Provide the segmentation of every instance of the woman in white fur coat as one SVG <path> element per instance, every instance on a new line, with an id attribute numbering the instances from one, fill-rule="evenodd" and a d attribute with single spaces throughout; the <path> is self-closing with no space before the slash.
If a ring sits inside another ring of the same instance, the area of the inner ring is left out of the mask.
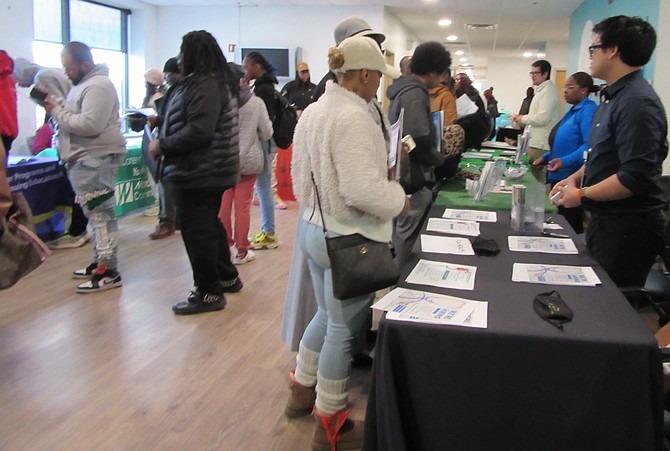
<path id="1" fill-rule="evenodd" d="M 348 382 L 351 366 L 351 341 L 366 317 L 371 296 L 365 295 L 342 301 L 334 298 L 329 259 L 311 175 L 313 173 L 329 235 L 345 235 L 357 233 L 378 242 L 390 242 L 393 220 L 407 205 L 403 188 L 397 182 L 388 180 L 386 146 L 381 127 L 377 125 L 369 113 L 368 104 L 377 92 L 382 74 L 396 78 L 400 75 L 396 69 L 386 65 L 378 44 L 369 37 L 351 37 L 329 51 L 329 67 L 338 73 L 339 84 L 329 83 L 324 95 L 304 111 L 295 131 L 292 171 L 293 189 L 299 202 L 305 207 L 304 218 L 308 223 L 301 246 L 308 257 L 308 264 L 319 309 L 305 331 L 299 346 L 296 370 L 290 373 L 292 395 L 284 413 L 291 418 L 313 411 L 317 422 L 312 444 L 313 449 L 330 449 L 335 446 L 346 448 L 360 443 L 363 424 L 347 419 Z"/>

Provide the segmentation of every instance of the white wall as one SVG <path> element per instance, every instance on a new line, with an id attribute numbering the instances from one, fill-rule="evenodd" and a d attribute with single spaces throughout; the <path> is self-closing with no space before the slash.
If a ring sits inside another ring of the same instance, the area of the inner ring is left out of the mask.
<path id="1" fill-rule="evenodd" d="M 237 49 L 241 46 L 272 47 L 301 47 L 301 59 L 309 64 L 312 80 L 316 84 L 328 70 L 327 61 L 327 50 L 334 45 L 333 30 L 340 21 L 352 15 L 358 15 L 364 18 L 374 30 L 384 30 L 384 11 L 382 6 L 358 7 L 289 6 L 285 7 L 162 7 L 158 8 L 158 20 L 161 40 L 159 53 L 163 61 L 178 52 L 182 36 L 192 30 L 203 29 L 213 33 L 228 60 L 234 62 L 236 54 L 227 52 L 229 44 L 234 44 Z"/>
<path id="2" fill-rule="evenodd" d="M 514 114 L 518 113 L 519 108 L 526 93 L 526 89 L 532 84 L 529 75 L 531 59 L 489 58 L 487 71 L 488 77 L 484 87 L 494 86 L 494 95 L 498 102 L 498 111 L 507 110 Z"/>
<path id="3" fill-rule="evenodd" d="M 666 116 L 670 107 L 670 79 L 667 74 L 670 73 L 670 44 L 670 31 L 667 24 L 670 24 L 670 2 L 665 1 L 661 1 L 660 4 L 658 24 L 665 24 L 665 26 L 659 26 L 657 30 L 657 36 L 656 61 L 653 82 L 654 89 L 660 97 L 663 104 L 666 109 Z M 666 175 L 670 174 L 670 158 L 666 158 L 663 165 L 663 174 Z"/>
<path id="4" fill-rule="evenodd" d="M 198 30 L 206 30 L 214 36 L 222 49 L 226 58 L 230 60 L 227 49 L 228 44 L 237 42 L 239 33 L 239 7 L 159 7 L 158 16 L 160 43 L 157 54 L 160 61 L 160 69 L 168 58 L 176 56 L 179 52 L 183 35 L 191 31 Z"/>
<path id="5" fill-rule="evenodd" d="M 394 64 L 397 68 L 401 59 L 405 56 L 412 55 L 415 49 L 420 43 L 418 39 L 415 35 L 409 33 L 406 29 L 390 11 L 388 8 L 385 8 L 384 15 L 384 25 L 383 32 L 386 37 L 383 47 L 388 50 L 394 53 Z"/>

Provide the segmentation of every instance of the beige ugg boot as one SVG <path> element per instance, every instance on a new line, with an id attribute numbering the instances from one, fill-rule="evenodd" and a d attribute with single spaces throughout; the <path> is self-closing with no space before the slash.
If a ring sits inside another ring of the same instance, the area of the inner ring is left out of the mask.
<path id="1" fill-rule="evenodd" d="M 296 418 L 311 413 L 316 399 L 316 391 L 315 386 L 310 387 L 306 387 L 297 382 L 294 377 L 295 371 L 289 371 L 289 375 L 291 395 L 284 411 L 284 415 L 289 418 Z"/>

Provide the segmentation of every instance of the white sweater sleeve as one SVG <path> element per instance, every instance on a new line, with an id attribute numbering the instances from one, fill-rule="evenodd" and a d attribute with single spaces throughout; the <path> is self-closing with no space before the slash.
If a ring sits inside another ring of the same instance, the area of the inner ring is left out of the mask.
<path id="1" fill-rule="evenodd" d="M 366 213 L 384 219 L 392 219 L 400 213 L 403 207 L 405 199 L 404 191 L 398 183 L 387 179 L 385 146 L 381 133 L 370 117 L 363 117 L 349 116 L 336 126 L 336 136 L 340 137 L 332 141 L 332 151 L 331 156 L 337 176 L 337 188 L 347 206 L 353 207 Z"/>

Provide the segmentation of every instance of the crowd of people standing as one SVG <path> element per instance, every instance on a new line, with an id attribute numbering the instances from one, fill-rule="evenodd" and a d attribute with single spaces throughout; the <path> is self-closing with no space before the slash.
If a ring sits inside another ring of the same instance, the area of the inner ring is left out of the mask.
<path id="1" fill-rule="evenodd" d="M 289 373 L 289 400 L 284 414 L 290 418 L 314 413 L 313 450 L 360 445 L 362 425 L 348 417 L 348 384 L 356 334 L 364 327 L 373 292 L 340 301 L 335 297 L 326 238 L 357 233 L 373 241 L 393 244 L 397 265 L 405 266 L 433 199 L 433 189 L 446 162 L 467 148 L 477 148 L 491 134 L 491 117 L 497 115 L 492 90 L 488 90 L 489 109 L 464 72 L 451 77 L 451 56 L 440 42 L 422 43 L 400 64 L 402 71 L 386 65 L 381 47 L 385 35 L 374 32 L 362 18 L 352 16 L 335 27 L 335 45 L 328 52 L 329 73 L 318 86 L 311 83 L 308 64 L 298 63 L 296 79 L 281 91 L 300 113 L 293 144 L 292 176 L 294 193 L 301 207 L 286 306 L 309 302 L 315 311 L 308 324 L 294 324 L 290 340 L 300 336 L 295 369 Z M 272 139 L 278 94 L 272 63 L 257 51 L 247 54 L 241 66 L 228 62 L 213 35 L 200 29 L 183 36 L 178 56 L 164 67 L 180 74 L 164 86 L 160 75 L 148 72 L 147 83 L 165 87 L 146 94 L 147 105 L 153 103 L 158 113 L 147 121 L 156 135 L 149 145 L 150 156 L 160 162 L 157 182 L 163 189 L 161 205 L 172 202 L 155 233 L 161 233 L 165 224 L 180 228 L 195 287 L 187 299 L 173 304 L 174 314 L 187 315 L 222 310 L 226 305 L 225 293 L 238 292 L 244 287 L 236 266 L 255 260 L 253 249 L 273 249 L 279 245 L 274 220 L 275 201 L 271 175 L 276 147 Z M 551 80 L 551 63 L 542 59 L 531 64 L 530 78 L 535 88 L 526 110 L 512 117 L 518 126 L 532 126 L 528 159 L 539 182 L 550 184 L 551 195 L 560 192 L 559 211 L 579 234 L 583 229 L 585 209 L 592 218 L 586 234 L 587 248 L 618 285 L 642 285 L 655 256 L 665 241 L 667 199 L 660 184 L 661 166 L 667 154 L 667 120 L 659 98 L 640 73 L 655 49 L 656 33 L 643 19 L 620 16 L 603 20 L 594 27 L 594 43 L 589 49 L 592 75 L 607 82 L 600 106 L 588 97 L 596 90 L 592 76 L 580 71 L 569 76 L 561 90 L 570 109 L 561 120 L 558 90 Z M 87 280 L 77 287 L 78 292 L 89 293 L 119 287 L 123 283 L 118 266 L 118 222 L 113 211 L 115 178 L 126 148 L 120 129 L 119 102 L 105 65 L 95 64 L 90 48 L 79 41 L 65 44 L 60 57 L 69 83 L 61 93 L 46 84 L 47 72 L 37 67 L 22 85 L 45 90 L 44 108 L 58 133 L 57 146 L 77 200 L 92 230 L 93 256 L 89 265 L 74 271 L 73 277 Z M 397 179 L 388 176 L 389 123 L 402 118 L 403 131 L 413 137 L 415 149 L 401 152 L 402 170 Z M 250 207 L 255 190 L 260 202 L 261 230 L 249 240 Z M 395 80 L 388 88 L 389 114 L 386 118 L 376 99 L 383 75 Z M 476 112 L 459 118 L 455 99 L 465 95 L 476 107 Z M 433 112 L 444 111 L 443 134 L 437 138 Z M 3 127 L 3 144 L 9 151 L 16 129 Z M 2 75 L 15 68 L 0 52 Z M 458 134 L 460 151 L 446 150 Z"/>

